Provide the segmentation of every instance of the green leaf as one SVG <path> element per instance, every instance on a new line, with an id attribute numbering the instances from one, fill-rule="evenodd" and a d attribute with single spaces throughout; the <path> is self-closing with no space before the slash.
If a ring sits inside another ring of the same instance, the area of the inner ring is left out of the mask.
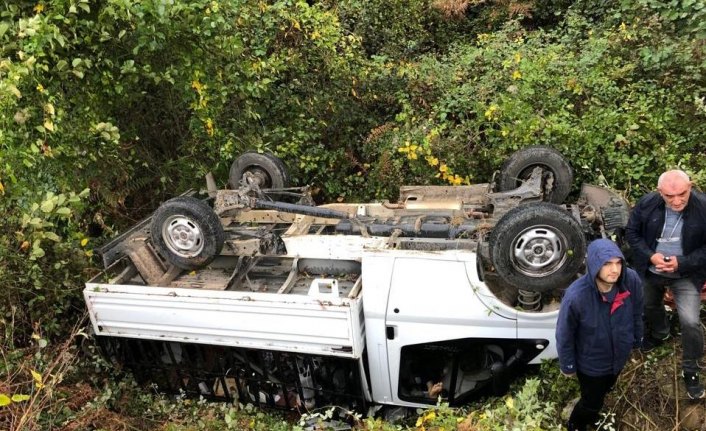
<path id="1" fill-rule="evenodd" d="M 52 232 L 45 232 L 44 235 L 44 237 L 50 240 L 55 242 L 59 242 L 61 241 L 61 237 L 59 237 L 56 233 Z"/>
<path id="2" fill-rule="evenodd" d="M 2 393 L 0 393 L 0 407 L 9 405 L 13 401 L 8 396 Z"/>
<path id="3" fill-rule="evenodd" d="M 57 214 L 67 216 L 71 214 L 71 210 L 69 208 L 65 207 L 60 207 L 62 208 L 58 208 L 56 211 Z"/>
<path id="4" fill-rule="evenodd" d="M 38 245 L 36 245 L 40 243 L 39 242 L 35 242 L 32 248 L 31 255 L 31 259 L 36 259 L 41 258 L 45 256 L 45 251 Z"/>
<path id="5" fill-rule="evenodd" d="M 55 207 L 55 203 L 51 200 L 47 200 L 41 203 L 40 209 L 45 213 L 50 213 Z"/>
<path id="6" fill-rule="evenodd" d="M 13 402 L 21 402 L 26 401 L 30 399 L 30 395 L 22 394 L 14 394 L 11 399 L 12 399 Z"/>
<path id="7" fill-rule="evenodd" d="M 7 22 L 4 22 L 0 23 L 0 37 L 1 37 L 6 33 L 9 28 L 9 24 Z"/>

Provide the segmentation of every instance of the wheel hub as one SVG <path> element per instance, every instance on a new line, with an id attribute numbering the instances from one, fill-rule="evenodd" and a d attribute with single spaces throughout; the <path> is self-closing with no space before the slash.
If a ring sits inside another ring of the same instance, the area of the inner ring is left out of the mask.
<path id="1" fill-rule="evenodd" d="M 517 187 L 520 187 L 524 181 L 529 180 L 535 167 L 539 167 L 543 169 L 542 176 L 542 184 L 541 189 L 544 196 L 548 198 L 551 196 L 554 189 L 554 173 L 546 166 L 542 164 L 534 164 L 527 167 L 522 171 L 518 177 Z"/>
<path id="2" fill-rule="evenodd" d="M 513 242 L 512 255 L 513 261 L 520 272 L 526 275 L 534 277 L 540 277 L 551 273 L 561 266 L 565 258 L 564 247 L 566 240 L 560 232 L 557 232 L 547 227 L 539 227 L 535 226 L 523 231 L 517 236 Z"/>
<path id="3" fill-rule="evenodd" d="M 247 184 L 255 184 L 261 188 L 272 188 L 272 181 L 270 177 L 266 171 L 257 167 L 252 167 L 243 173 Z"/>
<path id="4" fill-rule="evenodd" d="M 202 231 L 197 223 L 185 216 L 181 215 L 176 215 L 167 219 L 163 225 L 162 234 L 166 244 L 170 251 L 179 256 L 187 258 L 196 256 L 203 250 L 204 244 Z"/>

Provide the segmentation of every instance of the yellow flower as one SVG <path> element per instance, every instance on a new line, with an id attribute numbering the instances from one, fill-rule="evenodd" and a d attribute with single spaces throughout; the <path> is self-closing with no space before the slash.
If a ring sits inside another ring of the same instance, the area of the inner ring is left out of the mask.
<path id="1" fill-rule="evenodd" d="M 35 383 L 35 385 L 37 389 L 41 389 L 45 386 L 42 381 L 42 375 L 34 370 L 30 370 L 32 376 Z"/>
<path id="2" fill-rule="evenodd" d="M 197 91 L 200 94 L 203 88 L 204 87 L 202 83 L 201 83 L 197 80 L 193 80 L 195 81 L 192 81 L 191 87 Z"/>
<path id="3" fill-rule="evenodd" d="M 518 80 L 522 78 L 522 75 L 520 71 L 519 70 L 515 70 L 512 75 L 513 80 Z"/>
<path id="4" fill-rule="evenodd" d="M 44 93 L 44 89 L 45 89 L 42 84 L 38 84 L 36 88 L 38 92 L 42 93 L 43 91 Z"/>
<path id="5" fill-rule="evenodd" d="M 486 110 L 484 114 L 487 120 L 491 120 L 497 117 L 496 111 L 497 112 L 499 108 L 497 105 L 493 104 Z"/>
<path id="6" fill-rule="evenodd" d="M 208 135 L 208 136 L 212 137 L 214 134 L 214 127 L 212 119 L 208 118 L 207 117 L 205 124 L 205 128 Z"/>
<path id="7" fill-rule="evenodd" d="M 433 156 L 427 156 L 426 159 L 429 165 L 432 166 L 437 166 L 439 163 L 439 159 Z"/>
<path id="8" fill-rule="evenodd" d="M 492 35 L 484 33 L 481 33 L 477 35 L 478 44 L 479 43 L 484 43 L 490 40 Z"/>
<path id="9" fill-rule="evenodd" d="M 510 409 L 513 409 L 514 407 L 514 400 L 512 397 L 508 396 L 505 401 L 506 406 Z"/>
<path id="10" fill-rule="evenodd" d="M 84 247 L 88 244 L 89 240 L 87 238 L 83 238 L 80 243 L 82 247 Z"/>
<path id="11" fill-rule="evenodd" d="M 33 9 L 37 14 L 42 13 L 45 8 L 44 4 L 40 3 L 38 3 Z"/>
<path id="12" fill-rule="evenodd" d="M 448 166 L 444 163 L 443 162 L 439 168 L 439 171 L 443 173 L 446 173 L 448 170 Z"/>
<path id="13" fill-rule="evenodd" d="M 632 40 L 633 36 L 628 30 L 628 29 L 627 25 L 623 22 L 622 21 L 619 27 L 619 30 L 621 34 L 621 38 L 624 40 Z"/>
<path id="14" fill-rule="evenodd" d="M 515 63 L 520 63 L 521 59 L 522 58 L 521 53 L 518 52 L 514 54 L 514 59 Z"/>

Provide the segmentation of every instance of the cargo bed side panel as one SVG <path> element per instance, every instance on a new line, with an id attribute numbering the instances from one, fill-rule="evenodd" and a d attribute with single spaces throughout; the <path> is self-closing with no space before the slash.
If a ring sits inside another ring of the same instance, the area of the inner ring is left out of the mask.
<path id="1" fill-rule="evenodd" d="M 340 298 L 317 298 L 304 295 L 280 295 L 254 292 L 250 293 L 225 291 L 219 292 L 143 286 L 113 285 L 89 282 L 84 292 L 94 330 L 99 335 L 220 345 L 356 358 L 363 354 L 364 327 L 361 319 L 362 302 L 358 299 Z"/>

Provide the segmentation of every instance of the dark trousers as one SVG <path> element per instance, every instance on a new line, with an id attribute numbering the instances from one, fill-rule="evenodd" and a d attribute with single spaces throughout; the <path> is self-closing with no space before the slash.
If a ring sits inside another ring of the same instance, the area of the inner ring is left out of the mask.
<path id="1" fill-rule="evenodd" d="M 586 431 L 589 426 L 598 422 L 600 416 L 599 413 L 603 406 L 605 397 L 612 389 L 619 375 L 589 376 L 581 373 L 577 373 L 580 387 L 581 396 L 574 408 L 569 419 L 568 426 L 569 431 Z"/>

